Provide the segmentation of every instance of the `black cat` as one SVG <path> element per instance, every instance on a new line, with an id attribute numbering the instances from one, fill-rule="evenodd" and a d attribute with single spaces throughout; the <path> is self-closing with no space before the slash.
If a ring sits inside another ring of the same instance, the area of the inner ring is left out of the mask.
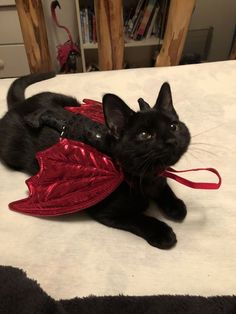
<path id="1" fill-rule="evenodd" d="M 152 109 L 145 101 L 139 100 L 141 110 L 137 113 L 132 110 L 118 97 L 112 94 L 106 94 L 103 98 L 103 108 L 106 125 L 99 124 L 81 115 L 76 115 L 65 110 L 63 106 L 80 106 L 75 99 L 67 96 L 51 93 L 41 93 L 24 100 L 24 89 L 31 83 L 54 76 L 52 73 L 27 76 L 16 80 L 9 89 L 8 96 L 8 104 L 9 110 L 0 121 L 0 130 L 2 135 L 0 139 L 0 157 L 7 166 L 33 174 L 39 169 L 35 156 L 36 152 L 52 145 L 58 141 L 62 130 L 67 138 L 82 141 L 93 146 L 111 156 L 121 167 L 127 179 L 108 197 L 98 204 L 86 210 L 94 219 L 108 226 L 129 231 L 147 240 L 151 245 L 163 249 L 171 248 L 176 242 L 176 236 L 170 227 L 163 222 L 144 214 L 150 199 L 154 200 L 168 218 L 180 221 L 186 217 L 186 207 L 183 201 L 177 198 L 167 183 L 164 177 L 158 177 L 157 173 L 176 163 L 186 151 L 190 142 L 190 134 L 184 123 L 180 122 L 172 103 L 171 89 L 168 83 L 163 84 L 159 93 L 156 103 Z"/>
<path id="2" fill-rule="evenodd" d="M 8 111 L 2 118 L 0 121 L 0 131 L 1 135 L 0 140 L 0 159 L 8 166 L 16 170 L 19 170 L 31 174 L 35 174 L 39 169 L 37 161 L 35 159 L 35 153 L 56 143 L 59 139 L 58 131 L 46 126 L 38 129 L 32 127 L 27 119 L 32 120 L 39 121 L 41 116 L 46 112 L 50 111 L 56 115 L 60 119 L 70 118 L 74 115 L 62 107 L 67 106 L 77 106 L 79 105 L 76 99 L 74 98 L 54 93 L 46 92 L 35 95 L 27 99 L 25 99 L 24 93 L 27 86 L 36 82 L 51 78 L 55 76 L 55 72 L 29 75 L 15 80 L 9 89 L 7 97 Z"/>

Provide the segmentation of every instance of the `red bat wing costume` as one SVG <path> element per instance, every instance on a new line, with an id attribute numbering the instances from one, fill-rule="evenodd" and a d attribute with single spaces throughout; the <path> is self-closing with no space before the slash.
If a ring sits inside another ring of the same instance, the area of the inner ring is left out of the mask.
<path id="1" fill-rule="evenodd" d="M 9 204 L 10 209 L 23 213 L 38 216 L 55 216 L 77 212 L 97 204 L 111 194 L 121 183 L 125 179 L 122 171 L 115 164 L 112 159 L 94 148 L 81 142 L 69 140 L 64 138 L 56 144 L 45 150 L 38 153 L 37 157 L 40 167 L 39 173 L 25 181 L 29 190 L 29 195 L 27 198 L 13 202 Z M 167 168 L 164 172 L 159 175 L 171 178 L 183 184 L 196 189 L 218 189 L 221 184 L 221 179 L 219 174 L 214 168 L 205 168 L 177 171 L 171 168 Z M 104 118 L 101 103 L 90 100 L 84 100 L 85 103 L 79 107 L 69 107 L 67 109 L 77 114 L 82 114 L 100 123 L 104 123 Z M 218 183 L 192 182 L 175 174 L 181 172 L 197 171 L 199 170 L 205 170 L 213 172 L 218 178 Z"/>

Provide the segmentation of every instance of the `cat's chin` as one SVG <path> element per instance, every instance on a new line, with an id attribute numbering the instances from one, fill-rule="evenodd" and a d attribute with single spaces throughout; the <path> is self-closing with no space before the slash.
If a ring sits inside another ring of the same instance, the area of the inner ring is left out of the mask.
<path id="1" fill-rule="evenodd" d="M 117 163 L 121 168 L 126 178 L 136 178 L 140 177 L 149 179 L 154 178 L 159 175 L 168 168 L 175 165 L 180 159 L 181 157 L 177 156 L 173 156 L 170 158 L 166 158 L 162 160 L 159 159 L 154 162 L 147 168 L 143 171 L 144 169 L 138 165 L 130 164 L 126 164 L 125 168 L 124 163 L 122 167 L 122 163 Z"/>
<path id="2" fill-rule="evenodd" d="M 122 169 L 126 178 L 129 180 L 130 179 L 132 180 L 136 178 L 145 178 L 149 180 L 151 180 L 155 178 L 161 174 L 162 172 L 168 168 L 168 166 L 163 167 L 157 166 L 159 167 L 155 167 L 153 166 L 149 171 L 145 171 L 145 172 L 140 171 L 140 169 L 136 169 L 128 170 Z"/>
<path id="3" fill-rule="evenodd" d="M 180 154 L 170 154 L 167 156 L 169 157 L 159 161 L 161 163 L 159 164 L 163 164 L 165 165 L 165 169 L 169 167 L 174 166 L 183 156 L 186 153 L 187 149 L 188 148 L 185 149 L 178 153 Z"/>

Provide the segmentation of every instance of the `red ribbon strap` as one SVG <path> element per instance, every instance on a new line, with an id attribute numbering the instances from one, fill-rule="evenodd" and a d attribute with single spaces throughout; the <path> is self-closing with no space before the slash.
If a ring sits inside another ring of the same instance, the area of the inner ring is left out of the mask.
<path id="1" fill-rule="evenodd" d="M 212 168 L 198 168 L 194 169 L 184 170 L 179 171 L 172 168 L 169 168 L 159 175 L 170 178 L 182 184 L 195 189 L 219 189 L 221 185 L 222 180 L 220 175 L 216 169 Z M 219 179 L 217 183 L 203 182 L 194 182 L 179 176 L 174 173 L 192 172 L 193 171 L 209 171 L 215 174 L 218 178 Z"/>

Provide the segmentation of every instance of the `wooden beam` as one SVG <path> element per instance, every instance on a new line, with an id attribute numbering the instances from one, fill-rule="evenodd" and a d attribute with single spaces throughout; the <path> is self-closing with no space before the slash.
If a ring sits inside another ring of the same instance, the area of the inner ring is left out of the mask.
<path id="1" fill-rule="evenodd" d="M 178 65 L 180 61 L 182 54 L 187 33 L 193 10 L 195 6 L 196 0 L 171 0 L 165 34 L 163 44 L 159 54 L 157 55 L 155 66 L 169 66 Z"/>
<path id="2" fill-rule="evenodd" d="M 124 64 L 124 40 L 123 19 L 123 1 L 121 0 L 109 0 L 109 7 L 110 29 L 111 38 L 112 56 L 113 68 L 114 70 L 118 69 L 122 69 Z"/>
<path id="3" fill-rule="evenodd" d="M 98 42 L 98 49 L 99 69 L 102 70 L 112 70 L 113 67 L 112 62 L 112 49 L 111 42 L 110 27 L 109 10 L 109 6 L 107 0 L 94 0 L 95 13 L 96 17 L 97 36 Z"/>
<path id="4" fill-rule="evenodd" d="M 49 51 L 46 29 L 44 18 L 43 10 L 41 0 L 16 0 L 16 5 L 19 17 L 25 47 L 29 65 L 31 73 L 38 72 L 46 72 L 52 69 L 51 59 Z"/>
<path id="5" fill-rule="evenodd" d="M 96 18 L 97 28 L 98 42 L 98 46 L 99 66 L 100 70 L 108 70 L 121 69 L 123 68 L 124 50 L 123 20 L 122 4 L 122 0 L 94 0 Z"/>
<path id="6" fill-rule="evenodd" d="M 231 50 L 230 55 L 230 59 L 232 60 L 236 60 L 236 39 Z"/>

